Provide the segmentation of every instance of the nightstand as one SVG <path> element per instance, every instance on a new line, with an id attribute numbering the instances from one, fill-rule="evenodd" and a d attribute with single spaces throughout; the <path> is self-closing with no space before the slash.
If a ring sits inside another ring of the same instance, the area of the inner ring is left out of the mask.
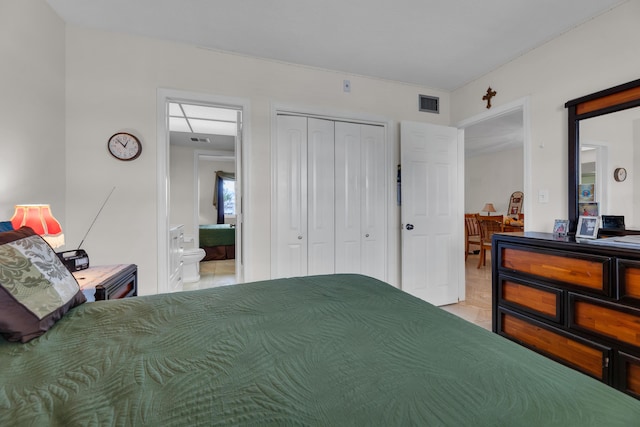
<path id="1" fill-rule="evenodd" d="M 118 264 L 116 265 L 95 266 L 86 269 L 74 272 L 73 274 L 86 297 L 88 302 L 95 301 L 113 299 L 118 299 L 137 296 L 137 266 L 133 264 Z"/>

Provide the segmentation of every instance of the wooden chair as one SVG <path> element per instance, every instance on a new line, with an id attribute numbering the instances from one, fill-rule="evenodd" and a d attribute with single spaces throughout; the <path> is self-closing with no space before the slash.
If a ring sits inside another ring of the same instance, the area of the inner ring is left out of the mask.
<path id="1" fill-rule="evenodd" d="M 466 262 L 469 253 L 469 249 L 471 245 L 480 247 L 480 229 L 476 217 L 479 214 L 465 214 L 465 260 Z"/>
<path id="2" fill-rule="evenodd" d="M 497 232 L 502 232 L 504 228 L 504 219 L 503 215 L 489 216 L 485 216 L 475 215 L 478 222 L 480 231 L 480 259 L 477 268 L 479 268 L 486 265 L 486 251 L 492 248 L 491 242 L 493 234 Z"/>

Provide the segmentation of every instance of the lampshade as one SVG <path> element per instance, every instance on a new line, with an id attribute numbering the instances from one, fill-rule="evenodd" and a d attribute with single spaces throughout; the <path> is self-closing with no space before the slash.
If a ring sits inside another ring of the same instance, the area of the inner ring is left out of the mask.
<path id="1" fill-rule="evenodd" d="M 15 212 L 11 220 L 13 228 L 17 229 L 23 226 L 27 226 L 31 228 L 54 248 L 64 245 L 64 235 L 61 227 L 59 223 L 52 215 L 49 204 L 25 204 L 25 205 L 15 205 Z"/>
<path id="2" fill-rule="evenodd" d="M 490 214 L 492 212 L 496 212 L 496 211 L 492 203 L 486 203 L 483 208 L 482 211 L 487 212 Z"/>

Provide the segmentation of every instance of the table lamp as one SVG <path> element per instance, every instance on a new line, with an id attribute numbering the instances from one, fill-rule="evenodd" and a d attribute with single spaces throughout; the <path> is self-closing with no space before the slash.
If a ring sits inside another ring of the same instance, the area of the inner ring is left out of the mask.
<path id="1" fill-rule="evenodd" d="M 496 211 L 492 203 L 486 203 L 483 208 L 482 211 L 487 212 L 489 217 L 491 214 L 491 212 L 496 212 Z"/>
<path id="2" fill-rule="evenodd" d="M 15 230 L 23 226 L 27 226 L 33 229 L 35 233 L 42 236 L 45 241 L 47 241 L 52 248 L 56 248 L 64 245 L 64 236 L 60 224 L 52 214 L 49 204 L 26 204 L 22 205 L 15 205 L 15 212 L 11 220 L 12 225 Z"/>

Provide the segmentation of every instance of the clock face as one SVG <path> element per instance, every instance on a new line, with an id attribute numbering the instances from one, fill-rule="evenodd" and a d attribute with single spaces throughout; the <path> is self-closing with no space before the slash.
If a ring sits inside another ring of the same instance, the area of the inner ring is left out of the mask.
<path id="1" fill-rule="evenodd" d="M 614 172 L 614 179 L 619 182 L 621 182 L 625 180 L 627 176 L 627 173 L 625 168 L 616 168 Z"/>
<path id="2" fill-rule="evenodd" d="M 110 153 L 116 158 L 120 160 L 133 160 L 140 156 L 142 148 L 142 146 L 138 138 L 133 135 L 128 133 L 121 132 L 113 135 L 108 141 L 108 148 Z"/>

